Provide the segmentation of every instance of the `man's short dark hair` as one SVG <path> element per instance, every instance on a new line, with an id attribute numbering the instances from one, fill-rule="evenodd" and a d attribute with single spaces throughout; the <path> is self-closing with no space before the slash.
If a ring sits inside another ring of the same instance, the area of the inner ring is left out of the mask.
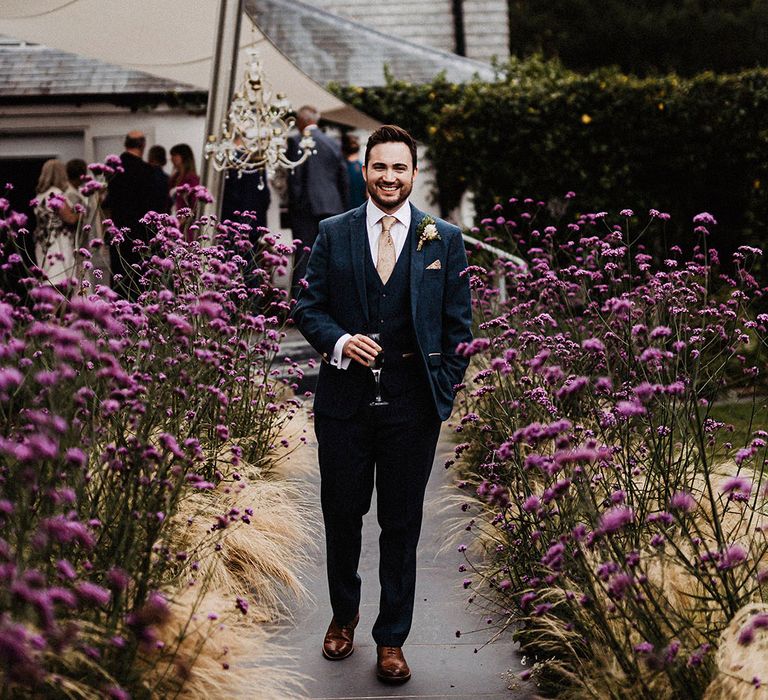
<path id="1" fill-rule="evenodd" d="M 146 139 L 144 135 L 138 136 L 138 137 L 128 134 L 125 139 L 124 146 L 127 149 L 143 149 L 146 144 Z"/>
<path id="2" fill-rule="evenodd" d="M 80 183 L 83 178 L 87 175 L 87 165 L 85 161 L 81 159 L 71 159 L 66 164 L 67 179 L 74 183 Z"/>
<path id="3" fill-rule="evenodd" d="M 416 143 L 410 134 L 404 129 L 395 125 L 383 125 L 372 133 L 369 138 L 366 146 L 365 159 L 365 166 L 367 167 L 369 159 L 369 155 L 373 147 L 383 143 L 396 142 L 405 143 L 411 152 L 414 171 L 417 167 L 417 154 Z"/>
<path id="4" fill-rule="evenodd" d="M 167 162 L 166 151 L 164 147 L 160 145 L 153 145 L 149 150 L 147 160 L 150 164 L 155 164 L 159 166 L 165 166 Z"/>

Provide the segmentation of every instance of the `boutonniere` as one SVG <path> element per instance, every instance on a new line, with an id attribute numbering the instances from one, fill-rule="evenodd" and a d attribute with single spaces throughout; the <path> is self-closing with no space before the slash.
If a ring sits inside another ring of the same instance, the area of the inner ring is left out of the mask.
<path id="1" fill-rule="evenodd" d="M 417 251 L 421 251 L 425 244 L 435 240 L 442 240 L 436 226 L 436 221 L 431 217 L 427 215 L 421 221 L 417 229 L 418 240 Z"/>

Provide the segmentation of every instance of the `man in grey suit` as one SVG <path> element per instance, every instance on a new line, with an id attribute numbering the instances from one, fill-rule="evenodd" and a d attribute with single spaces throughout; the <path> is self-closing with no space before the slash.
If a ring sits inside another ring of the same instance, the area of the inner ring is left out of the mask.
<path id="1" fill-rule="evenodd" d="M 288 155 L 293 161 L 299 157 L 299 142 L 303 133 L 309 130 L 315 142 L 315 152 L 302 164 L 293 170 L 289 179 L 289 212 L 293 238 L 301 240 L 302 244 L 295 253 L 291 290 L 292 298 L 297 298 L 300 287 L 299 281 L 304 277 L 309 253 L 317 237 L 319 221 L 348 210 L 349 188 L 346 164 L 339 143 L 324 133 L 317 125 L 320 115 L 314 107 L 304 106 L 298 110 L 296 122 L 299 133 L 289 139 Z"/>

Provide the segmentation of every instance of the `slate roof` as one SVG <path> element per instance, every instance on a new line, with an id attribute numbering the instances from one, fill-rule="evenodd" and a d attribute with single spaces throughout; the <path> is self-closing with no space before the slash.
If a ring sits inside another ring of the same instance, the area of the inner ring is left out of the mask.
<path id="1" fill-rule="evenodd" d="M 477 73 L 484 79 L 493 79 L 494 72 L 491 65 L 386 34 L 368 26 L 330 13 L 300 0 L 245 0 L 245 10 L 267 37 L 306 74 L 322 85 L 333 81 L 341 84 L 367 87 L 385 84 L 384 67 L 385 63 L 396 79 L 418 83 L 430 81 L 443 70 L 450 82 L 466 82 Z"/>
<path id="2" fill-rule="evenodd" d="M 165 95 L 173 93 L 200 93 L 198 88 L 104 62 L 40 45 L 18 44 L 3 39 L 0 43 L 0 98 L 54 97 L 87 96 L 106 96 L 138 94 L 143 95 Z"/>

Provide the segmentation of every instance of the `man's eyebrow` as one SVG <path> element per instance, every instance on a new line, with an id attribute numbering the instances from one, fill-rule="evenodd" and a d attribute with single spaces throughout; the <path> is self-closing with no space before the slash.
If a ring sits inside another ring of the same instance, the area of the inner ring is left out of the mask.
<path id="1" fill-rule="evenodd" d="M 370 166 L 387 165 L 384 161 L 376 160 L 368 162 Z M 403 162 L 396 162 L 391 164 L 394 167 L 408 167 L 407 163 Z"/>

